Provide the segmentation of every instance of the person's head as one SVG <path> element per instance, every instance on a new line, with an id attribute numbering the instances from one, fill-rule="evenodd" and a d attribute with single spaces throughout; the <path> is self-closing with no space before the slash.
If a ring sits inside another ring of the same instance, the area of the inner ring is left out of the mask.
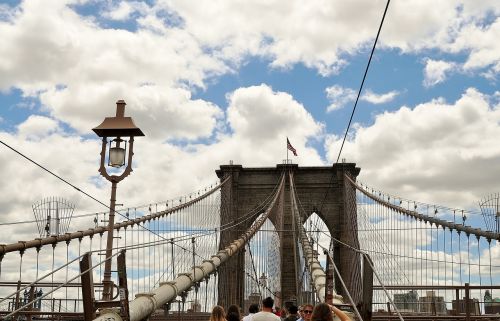
<path id="1" fill-rule="evenodd" d="M 325 303 L 319 303 L 314 307 L 313 312 L 311 317 L 311 321 L 333 321 L 333 315 L 331 309 L 329 305 Z"/>
<path id="2" fill-rule="evenodd" d="M 272 312 L 273 304 L 274 306 L 274 300 L 270 297 L 266 297 L 262 302 L 263 311 L 264 310 L 268 310 L 266 311 Z"/>
<path id="3" fill-rule="evenodd" d="M 213 307 L 210 317 L 210 321 L 224 321 L 225 319 L 225 312 L 223 308 L 223 307 L 217 305 Z"/>
<path id="4" fill-rule="evenodd" d="M 240 321 L 241 318 L 240 311 L 239 307 L 235 305 L 232 305 L 228 308 L 226 317 L 227 321 Z"/>
<path id="5" fill-rule="evenodd" d="M 292 315 L 296 315 L 298 311 L 298 310 L 297 306 L 293 305 L 290 305 L 288 308 L 288 313 Z"/>
<path id="6" fill-rule="evenodd" d="M 251 304 L 249 307 L 249 313 L 253 314 L 258 312 L 259 310 L 259 306 L 256 304 Z"/>
<path id="7" fill-rule="evenodd" d="M 301 306 L 303 305 L 299 306 L 298 313 L 301 318 L 303 318 L 303 306 Z"/>
<path id="8" fill-rule="evenodd" d="M 303 320 L 308 321 L 312 320 L 311 319 L 311 317 L 313 310 L 313 305 L 311 304 L 305 304 L 304 306 L 303 304 L 302 314 Z"/>

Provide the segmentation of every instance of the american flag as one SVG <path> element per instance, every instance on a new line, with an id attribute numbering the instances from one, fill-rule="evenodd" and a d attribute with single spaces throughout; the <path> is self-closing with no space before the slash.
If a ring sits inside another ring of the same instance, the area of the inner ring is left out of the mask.
<path id="1" fill-rule="evenodd" d="M 287 149 L 291 151 L 292 151 L 292 152 L 294 156 L 298 156 L 296 150 L 291 144 L 288 139 L 287 137 Z"/>

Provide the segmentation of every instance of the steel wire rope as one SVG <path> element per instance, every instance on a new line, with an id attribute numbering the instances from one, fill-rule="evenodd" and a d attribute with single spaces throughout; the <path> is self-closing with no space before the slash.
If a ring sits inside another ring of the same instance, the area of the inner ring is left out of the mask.
<path id="1" fill-rule="evenodd" d="M 381 191 L 379 192 L 383 195 L 385 195 L 395 199 L 399 199 L 406 202 L 410 203 L 414 203 L 417 207 L 429 207 L 427 206 L 433 207 L 439 210 L 439 212 L 446 211 L 460 211 L 468 215 L 482 215 L 482 213 L 476 211 L 460 209 L 458 208 L 453 208 L 443 205 L 426 203 L 424 202 L 416 201 L 402 197 L 398 195 L 393 194 Z M 366 184 L 360 181 L 356 181 L 356 183 L 360 183 L 357 185 L 362 189 L 366 191 L 370 191 L 368 190 L 370 189 L 374 190 Z"/>
<path id="2" fill-rule="evenodd" d="M 384 252 L 366 249 L 359 249 L 359 251 L 364 252 L 370 252 L 387 256 L 394 256 L 402 258 L 416 258 L 413 256 L 409 256 Z M 345 246 L 349 247 L 349 245 L 337 239 L 332 237 L 332 240 L 341 244 Z M 436 263 L 439 261 L 436 259 L 427 259 L 427 261 Z M 491 265 L 492 268 L 500 268 L 500 265 Z M 479 264 L 470 262 L 472 263 L 469 264 L 472 266 L 478 266 Z M 448 261 L 448 263 L 458 263 L 458 262 L 451 260 L 453 261 Z M 355 248 L 351 246 L 351 249 L 355 250 Z M 421 261 L 425 261 L 425 259 L 421 259 Z M 322 231 L 320 232 L 324 233 L 326 232 Z"/>
<path id="3" fill-rule="evenodd" d="M 354 114 L 359 100 L 360 95 L 362 91 L 364 84 L 371 62 L 378 40 L 385 18 L 390 2 L 390 0 L 387 0 L 383 15 L 379 26 L 375 40 L 373 44 L 371 52 L 368 60 L 360 86 L 350 117 L 342 142 L 337 158 L 336 163 L 338 163 L 347 135 L 349 131 Z M 322 211 L 324 203 L 326 199 L 328 192 L 329 188 L 332 184 L 334 176 L 332 173 L 324 198 L 320 206 L 320 211 Z"/>
<path id="4" fill-rule="evenodd" d="M 480 238 L 477 238 L 478 243 L 477 243 L 478 261 L 479 280 L 480 287 L 482 287 L 482 283 L 481 266 L 481 261 L 480 244 Z M 482 298 L 483 300 L 482 289 L 480 289 L 480 290 L 480 298 Z M 484 302 L 483 303 L 484 305 Z"/>
<path id="5" fill-rule="evenodd" d="M 13 315 L 18 312 L 22 310 L 26 307 L 37 301 L 42 301 L 43 298 L 48 296 L 50 293 L 52 298 L 53 293 L 64 286 L 70 283 L 82 275 L 91 271 L 98 265 L 103 263 L 97 263 L 95 265 L 80 273 L 71 279 L 66 283 L 63 283 L 58 286 L 45 294 L 31 301 L 20 307 L 16 310 L 5 316 L 2 320 L 8 320 L 8 317 Z M 112 255 L 107 259 L 110 259 L 116 256 L 121 253 L 116 253 Z M 36 283 L 37 281 L 33 282 L 24 288 L 25 289 L 30 286 Z M 4 301 L 6 298 L 0 300 L 0 302 Z M 76 258 L 72 261 L 79 259 L 80 258 Z M 63 265 L 61 268 L 64 267 Z"/>
<path id="6" fill-rule="evenodd" d="M 266 211 L 269 212 L 269 208 Z M 280 180 L 283 181 L 283 179 Z M 275 195 L 277 195 L 275 194 Z M 281 185 L 281 184 L 280 185 Z M 276 197 L 276 196 L 275 196 Z"/>
<path id="7" fill-rule="evenodd" d="M 466 234 L 467 238 L 467 250 L 468 272 L 468 282 L 470 285 L 471 280 L 470 267 L 470 235 L 468 234 Z"/>
<path id="8" fill-rule="evenodd" d="M 383 237 L 378 233 L 378 230 L 373 229 L 374 232 L 376 232 L 376 234 L 382 241 L 382 242 L 372 242 L 375 244 L 379 246 L 385 246 L 387 242 L 383 242 L 383 241 Z M 324 232 L 321 233 L 323 233 L 328 237 L 330 237 L 335 240 L 338 241 L 338 240 L 329 235 Z M 409 280 L 406 274 L 403 273 L 404 276 L 407 280 L 409 284 Z M 398 268 L 395 267 L 391 269 L 398 272 Z M 380 253 L 386 253 L 381 251 L 380 252 L 373 251 L 373 252 Z M 397 262 L 393 262 L 393 264 L 397 264 Z M 300 202 L 300 198 L 299 200 L 299 204 L 301 204 Z M 401 266 L 399 266 L 399 269 L 401 269 Z M 403 257 L 405 256 L 401 256 L 399 257 Z M 395 230 L 397 230 L 396 228 Z M 352 249 L 354 249 L 353 247 Z"/>
<path id="9" fill-rule="evenodd" d="M 387 290 L 383 284 L 383 283 L 378 274 L 375 267 L 370 261 L 371 260 L 366 260 L 371 267 L 373 272 L 381 285 L 386 293 L 387 297 L 395 309 L 400 319 L 403 320 L 403 319 L 398 310 L 396 306 L 390 297 L 389 292 L 388 294 Z M 363 251 L 359 250 L 354 249 L 356 248 L 351 247 L 353 250 L 363 255 L 367 255 L 368 254 Z M 320 247 L 325 251 L 329 251 L 326 248 L 320 245 Z M 348 246 L 347 244 L 344 245 Z M 336 238 L 331 238 L 334 239 Z M 339 242 L 342 243 L 344 242 Z"/>
<path id="10" fill-rule="evenodd" d="M 34 281 L 21 288 L 10 294 L 9 294 L 2 298 L 0 298 L 0 303 L 4 302 L 6 300 L 10 297 L 36 284 L 40 281 L 50 276 L 52 276 L 57 272 L 83 257 L 83 255 L 79 255 L 81 256 L 76 257 L 72 260 L 62 265 L 56 269 L 48 272 L 39 278 L 37 274 L 37 279 Z M 102 250 L 96 250 L 87 252 L 88 253 L 95 253 L 100 251 Z M 120 253 L 117 253 L 112 256 L 115 256 L 119 254 Z M 68 281 L 67 283 L 63 283 L 63 285 L 70 283 Z"/>
<path id="11" fill-rule="evenodd" d="M 247 245 L 249 253 L 251 260 L 250 260 L 253 271 L 253 272 L 255 275 L 255 280 L 259 279 L 258 278 L 257 272 L 255 266 L 251 249 L 249 243 L 247 243 Z M 262 293 L 259 286 L 259 293 L 261 296 L 262 298 Z"/>
<path id="12" fill-rule="evenodd" d="M 373 244 L 376 246 L 380 246 L 380 244 L 384 244 L 386 243 L 379 234 L 377 230 L 374 228 L 371 229 L 372 234 L 376 235 L 378 237 L 382 240 L 377 242 L 373 242 L 374 237 L 369 238 L 373 241 L 366 244 Z M 385 265 L 388 270 L 397 270 L 393 267 L 393 263 L 392 261 L 384 262 L 381 260 L 386 260 L 384 256 L 380 258 L 374 257 L 374 260 L 377 261 L 381 262 L 381 264 Z M 364 209 L 360 209 L 361 219 L 362 224 L 364 224 L 368 225 L 369 220 L 368 215 L 366 215 L 367 211 Z M 375 210 L 376 220 L 380 222 L 381 220 L 380 216 L 381 208 L 379 204 L 376 204 Z"/>
<path id="13" fill-rule="evenodd" d="M 168 240 L 165 239 L 164 241 L 156 242 L 145 242 L 141 243 L 141 246 L 122 246 L 113 250 L 120 249 L 132 249 L 145 247 L 154 246 L 164 243 L 170 243 L 179 247 L 185 251 L 190 252 L 190 250 L 179 245 L 173 242 L 172 243 L 172 239 Z M 248 213 L 243 216 L 247 216 L 245 219 L 229 226 L 224 226 L 224 229 L 220 229 L 220 231 L 224 231 L 230 229 L 243 223 L 254 216 L 256 209 L 254 209 Z M 177 238 L 176 242 L 184 241 L 196 234 L 189 235 Z M 208 235 L 217 233 L 217 230 L 212 233 L 208 233 L 196 236 L 196 238 L 203 237 Z M 271 194 L 266 198 L 266 202 L 269 197 L 275 195 L 277 188 L 278 184 Z M 178 253 L 178 257 L 182 255 Z M 200 255 L 199 257 L 203 259 Z"/>
<path id="14" fill-rule="evenodd" d="M 412 256 L 408 256 L 383 252 L 376 251 L 372 250 L 367 250 L 357 249 L 337 239 L 332 237 L 332 240 L 352 249 L 355 250 L 361 251 L 361 253 L 364 251 L 368 252 L 372 252 L 385 255 L 392 256 L 402 257 L 411 258 L 415 258 Z M 427 261 L 432 262 L 438 262 L 438 260 L 434 259 L 427 259 Z M 490 267 L 496 268 L 500 268 L 500 265 L 490 265 Z M 448 262 L 451 263 L 459 263 L 453 260 L 452 260 Z M 320 232 L 326 234 L 324 235 L 329 235 L 321 229 Z M 475 266 L 479 264 L 471 263 L 470 264 L 471 266 Z M 421 261 L 425 261 L 425 259 L 421 259 Z"/>
<path id="15" fill-rule="evenodd" d="M 491 247 L 491 240 L 488 240 L 489 256 L 490 266 L 489 270 L 490 276 L 490 283 L 491 287 L 493 285 L 492 270 L 492 264 Z M 493 289 L 491 293 L 491 294 L 493 298 Z"/>
<path id="16" fill-rule="evenodd" d="M 402 268 L 400 264 L 395 260 L 389 260 L 383 256 L 377 259 L 381 262 L 381 264 L 385 265 L 388 270 L 393 271 L 392 274 L 397 275 Z M 383 237 L 379 233 L 378 229 L 372 228 L 373 235 L 374 234 L 381 240 L 376 242 L 372 242 L 368 243 L 379 247 L 380 251 L 369 250 L 373 253 L 387 253 L 382 251 L 385 248 L 381 248 L 388 242 L 385 242 Z M 366 215 L 366 211 L 361 210 L 362 217 L 364 217 L 364 222 L 369 222 L 368 216 Z M 380 204 L 377 204 L 377 213 L 380 213 L 382 208 Z M 378 216 L 377 220 L 381 220 L 380 214 L 377 214 Z M 403 273 L 403 274 L 407 280 L 409 278 Z M 394 252 L 389 249 L 390 254 Z M 398 229 L 391 229 L 396 231 Z"/>
<path id="17" fill-rule="evenodd" d="M 119 223 L 115 224 L 114 229 L 118 229 L 124 227 L 128 225 L 140 225 L 141 222 L 150 220 L 155 217 L 141 217 L 138 222 L 130 220 L 129 218 L 117 212 L 119 214 L 127 218 L 127 221 L 123 221 Z M 85 231 L 80 231 L 76 233 L 69 233 L 71 238 L 78 238 L 84 236 L 89 236 L 91 239 L 95 233 L 99 233 L 102 238 L 102 233 L 104 233 L 103 227 L 100 227 L 101 231 L 96 232 L 95 229 L 89 229 Z M 17 251 L 19 243 L 9 244 L 3 247 L 2 246 L 3 254 L 13 250 Z M 174 208 L 167 212 L 164 211 L 157 215 L 159 217 L 170 214 L 174 212 L 192 204 L 191 203 L 178 208 Z M 227 182 L 227 179 L 215 188 L 204 194 L 199 198 L 202 199 L 215 192 L 216 190 L 221 188 L 221 186 Z M 54 241 L 54 243 L 48 243 L 51 244 L 56 244 L 60 242 L 65 241 L 67 236 L 63 235 L 61 240 L 58 236 Z M 31 244 L 26 245 L 26 242 L 23 243 L 24 247 L 21 249 L 25 249 L 38 246 L 39 244 Z M 41 239 L 35 239 L 34 241 L 39 241 L 39 243 L 43 243 Z M 8 250 L 9 246 L 14 246 L 15 249 Z M 200 200 L 195 200 L 191 202 L 196 202 Z M 119 226 L 125 222 L 125 225 Z M 91 234 L 83 235 L 85 233 L 89 233 Z M 147 229 L 146 228 L 142 226 L 143 229 Z M 79 233 L 81 235 L 75 235 Z"/>
<path id="18" fill-rule="evenodd" d="M 460 277 L 459 275 L 460 284 L 462 284 L 462 261 L 461 244 L 461 234 L 459 230 L 458 234 L 459 240 L 459 265 Z"/>
<path id="19" fill-rule="evenodd" d="M 466 233 L 472 234 L 483 237 L 488 238 L 493 237 L 495 240 L 497 236 L 500 241 L 500 235 L 490 232 L 484 232 L 479 229 L 468 230 L 466 229 L 462 229 L 456 226 L 456 222 L 454 226 L 450 226 L 450 224 L 443 224 L 443 220 L 434 221 L 433 222 L 434 218 L 430 216 L 426 216 L 429 220 L 428 221 L 432 223 L 436 224 L 442 227 L 447 227 L 451 229 L 456 229 L 458 232 L 463 231 Z M 347 176 L 352 184 L 357 188 L 357 190 L 363 193 L 375 201 L 384 203 L 385 201 L 380 199 L 371 193 L 369 191 L 367 188 L 359 185 Z M 416 212 L 410 212 L 399 206 L 394 206 L 396 210 L 404 213 L 408 213 L 411 217 L 412 216 L 416 219 L 423 220 L 427 220 L 421 217 L 425 215 L 423 215 Z M 462 214 L 463 222 L 458 226 L 466 227 L 464 224 L 466 217 L 464 213 L 466 212 L 462 210 Z M 418 208 L 415 201 L 415 209 Z M 418 217 L 414 215 L 422 215 Z M 436 208 L 440 208 L 437 205 Z M 485 233 L 490 233 L 485 235 Z"/>

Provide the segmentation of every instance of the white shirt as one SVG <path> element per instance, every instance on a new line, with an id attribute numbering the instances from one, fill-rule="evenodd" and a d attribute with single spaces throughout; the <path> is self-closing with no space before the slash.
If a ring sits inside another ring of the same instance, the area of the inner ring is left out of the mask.
<path id="1" fill-rule="evenodd" d="M 252 313 L 248 314 L 249 315 L 243 317 L 242 321 L 253 321 L 253 317 L 255 314 L 253 313 Z"/>
<path id="2" fill-rule="evenodd" d="M 253 315 L 252 320 L 253 321 L 281 321 L 281 318 L 274 314 L 274 313 L 263 311 L 261 311 Z"/>

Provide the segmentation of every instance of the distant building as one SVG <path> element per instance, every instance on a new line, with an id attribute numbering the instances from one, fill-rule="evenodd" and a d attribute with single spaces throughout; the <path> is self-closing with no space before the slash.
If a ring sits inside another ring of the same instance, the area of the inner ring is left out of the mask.
<path id="1" fill-rule="evenodd" d="M 407 293 L 398 294 L 394 294 L 394 301 L 395 305 L 400 312 L 419 312 L 419 300 L 418 293 L 412 290 Z"/>
<path id="2" fill-rule="evenodd" d="M 244 300 L 244 304 L 243 308 L 244 314 L 248 313 L 248 310 L 251 304 L 256 304 L 260 306 L 261 306 L 262 297 L 261 297 L 260 293 L 254 292 L 252 292 L 248 297 L 248 299 Z"/>
<path id="3" fill-rule="evenodd" d="M 493 299 L 491 294 L 488 289 L 485 291 L 484 300 L 485 314 L 493 314 L 500 313 L 500 298 L 497 297 Z"/>
<path id="4" fill-rule="evenodd" d="M 460 314 L 462 314 L 466 313 L 466 307 L 467 301 L 465 297 L 461 300 L 452 300 L 452 306 L 455 311 Z M 478 299 L 474 298 L 470 299 L 469 297 L 468 302 L 470 315 L 479 315 L 482 313 L 481 312 Z"/>
<path id="5" fill-rule="evenodd" d="M 447 314 L 446 304 L 442 296 L 436 296 L 434 291 L 427 291 L 425 296 L 419 298 L 419 312 L 430 314 Z"/>

